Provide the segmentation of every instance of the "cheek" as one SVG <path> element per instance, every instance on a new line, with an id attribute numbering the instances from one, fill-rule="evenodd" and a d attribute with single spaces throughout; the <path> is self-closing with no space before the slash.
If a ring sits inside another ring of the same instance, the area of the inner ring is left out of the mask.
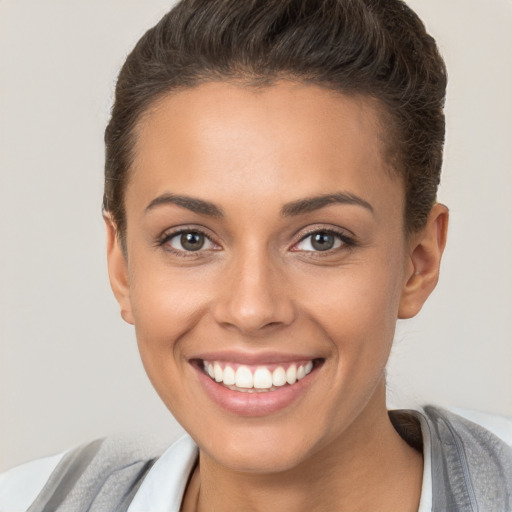
<path id="1" fill-rule="evenodd" d="M 338 269 L 330 275 L 328 279 L 317 280 L 315 287 L 312 282 L 304 282 L 304 289 L 311 304 L 315 303 L 318 312 L 322 312 L 323 323 L 327 325 L 350 325 L 354 328 L 364 330 L 378 324 L 385 329 L 387 323 L 394 325 L 396 321 L 401 287 L 401 270 L 395 265 L 382 261 L 369 261 L 346 268 Z"/>
<path id="2" fill-rule="evenodd" d="M 384 382 L 384 373 L 394 337 L 400 293 L 401 271 L 396 265 L 380 262 L 375 264 L 363 264 L 338 271 L 338 276 L 326 281 L 325 286 L 319 287 L 312 293 L 313 286 L 304 287 L 309 292 L 307 300 L 309 309 L 308 314 L 322 330 L 331 344 L 332 356 L 327 362 L 332 376 L 331 385 L 325 396 L 326 401 L 338 405 L 325 411 L 323 416 L 318 412 L 318 421 L 330 429 L 329 425 L 346 425 L 357 416 L 371 399 L 379 385 Z"/>
<path id="3" fill-rule="evenodd" d="M 134 263 L 131 274 L 131 292 L 130 297 L 135 326 L 137 340 L 142 361 L 151 380 L 158 390 L 164 384 L 158 381 L 172 379 L 176 375 L 175 366 L 185 365 L 187 334 L 195 328 L 208 309 L 208 295 L 204 288 L 205 277 L 187 271 L 171 272 L 164 268 L 141 262 Z"/>
<path id="4" fill-rule="evenodd" d="M 394 260 L 381 257 L 358 262 L 349 267 L 337 269 L 326 279 L 316 281 L 316 286 L 312 280 L 304 281 L 301 295 L 304 297 L 304 309 L 308 314 L 326 333 L 332 344 L 338 360 L 338 365 L 341 374 L 346 375 L 357 372 L 378 371 L 385 366 L 394 336 L 401 291 L 402 269 Z"/>
<path id="5" fill-rule="evenodd" d="M 135 286 L 132 290 L 131 299 L 137 342 L 142 363 L 150 381 L 163 402 L 169 410 L 180 422 L 184 422 L 183 413 L 189 410 L 193 399 L 186 384 L 190 369 L 185 355 L 190 338 L 189 333 L 193 331 L 206 308 L 201 288 L 192 281 L 181 276 L 170 277 L 165 275 L 154 275 L 150 272 L 141 270 L 134 281 Z"/>

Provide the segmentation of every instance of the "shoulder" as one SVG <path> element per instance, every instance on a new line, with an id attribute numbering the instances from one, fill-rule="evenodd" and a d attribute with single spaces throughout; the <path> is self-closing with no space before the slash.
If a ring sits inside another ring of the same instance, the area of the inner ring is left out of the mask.
<path id="1" fill-rule="evenodd" d="M 450 409 L 451 414 L 464 418 L 475 424 L 479 425 L 502 440 L 508 445 L 512 447 L 512 419 L 504 416 L 486 413 L 478 411 L 463 409 Z"/>
<path id="2" fill-rule="evenodd" d="M 55 456 L 41 459 L 16 467 L 0 475 L 0 512 L 23 511 L 34 505 L 46 510 L 89 510 L 89 505 L 94 502 L 98 503 L 97 510 L 102 510 L 101 503 L 105 505 L 104 510 L 108 510 L 108 500 L 119 503 L 131 498 L 158 456 L 162 452 L 161 448 L 151 443 L 144 443 L 128 438 L 117 437 L 96 440 Z"/>
<path id="3" fill-rule="evenodd" d="M 55 455 L 38 459 L 15 467 L 5 472 L 0 474 L 0 512 L 19 511 L 26 510 L 35 499 L 66 452 Z"/>
<path id="4" fill-rule="evenodd" d="M 440 510 L 449 509 L 455 504 L 462 504 L 489 511 L 512 510 L 512 449 L 509 443 L 512 432 L 512 422 L 507 419 L 479 413 L 461 415 L 438 407 L 428 406 L 424 408 L 425 428 L 424 436 L 428 436 L 432 468 L 432 482 L 434 502 Z M 471 421 L 467 416 L 480 422 Z"/>
<path id="5" fill-rule="evenodd" d="M 463 443 L 465 447 L 478 446 L 492 450 L 503 451 L 506 456 L 511 452 L 507 449 L 512 447 L 512 420 L 505 417 L 474 411 L 459 409 L 449 410 L 432 406 L 425 406 L 422 413 L 426 419 L 432 435 L 445 441 L 451 440 Z"/>

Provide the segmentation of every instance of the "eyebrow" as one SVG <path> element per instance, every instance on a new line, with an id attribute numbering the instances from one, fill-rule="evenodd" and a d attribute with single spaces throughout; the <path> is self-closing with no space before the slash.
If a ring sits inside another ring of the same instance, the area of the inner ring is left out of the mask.
<path id="1" fill-rule="evenodd" d="M 358 196 L 347 192 L 337 192 L 337 193 L 321 195 L 303 199 L 288 203 L 282 207 L 281 214 L 284 216 L 295 216 L 311 212 L 317 210 L 334 203 L 360 206 L 374 213 L 374 210 L 371 204 Z"/>
<path id="2" fill-rule="evenodd" d="M 322 195 L 302 199 L 285 204 L 281 210 L 281 215 L 286 217 L 299 215 L 312 212 L 334 203 L 341 204 L 355 205 L 363 207 L 373 213 L 374 210 L 371 204 L 358 196 L 350 193 L 342 192 Z M 165 193 L 152 200 L 145 209 L 145 213 L 161 205 L 173 204 L 187 209 L 198 214 L 219 218 L 225 217 L 222 209 L 211 202 L 204 200 L 184 195 L 177 195 L 169 193 Z"/>
<path id="3" fill-rule="evenodd" d="M 173 204 L 187 209 L 198 214 L 214 217 L 223 217 L 224 213 L 221 208 L 210 202 L 201 199 L 193 198 L 189 196 L 166 193 L 159 196 L 150 202 L 148 206 L 144 209 L 146 213 L 151 210 L 162 205 Z"/>

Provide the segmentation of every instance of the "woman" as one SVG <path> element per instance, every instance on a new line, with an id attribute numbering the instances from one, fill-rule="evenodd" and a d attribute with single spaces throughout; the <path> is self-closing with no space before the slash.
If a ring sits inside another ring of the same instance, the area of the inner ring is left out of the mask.
<path id="1" fill-rule="evenodd" d="M 29 510 L 394 510 L 506 510 L 512 508 L 512 455 L 504 442 L 483 428 L 437 408 L 387 413 L 385 397 L 385 369 L 397 319 L 414 317 L 436 285 L 447 232 L 448 210 L 436 201 L 444 137 L 445 68 L 434 42 L 413 12 L 400 2 L 306 1 L 218 1 L 182 1 L 139 41 L 120 73 L 111 121 L 107 127 L 104 214 L 107 228 L 109 276 L 124 319 L 135 326 L 141 356 L 150 380 L 168 408 L 189 434 L 158 459 L 98 441 L 62 457 Z"/>

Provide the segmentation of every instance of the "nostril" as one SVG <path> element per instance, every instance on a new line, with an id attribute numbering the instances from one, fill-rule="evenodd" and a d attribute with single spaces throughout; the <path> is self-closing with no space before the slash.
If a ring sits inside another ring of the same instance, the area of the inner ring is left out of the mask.
<path id="1" fill-rule="evenodd" d="M 263 326 L 263 328 L 269 328 L 278 326 L 282 325 L 282 322 L 278 322 L 272 321 L 274 322 L 270 322 Z"/>

